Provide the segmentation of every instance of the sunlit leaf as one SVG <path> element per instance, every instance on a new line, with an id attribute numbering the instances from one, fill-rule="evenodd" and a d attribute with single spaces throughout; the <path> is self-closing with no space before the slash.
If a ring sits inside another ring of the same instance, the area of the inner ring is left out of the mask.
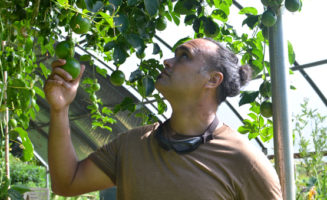
<path id="1" fill-rule="evenodd" d="M 258 95 L 259 95 L 259 91 L 245 91 L 241 93 L 241 98 L 239 102 L 239 106 L 250 103 L 254 102 Z"/>
<path id="2" fill-rule="evenodd" d="M 20 127 L 17 127 L 13 130 L 17 132 L 18 132 L 19 135 L 21 139 L 22 143 L 23 147 L 24 145 L 23 153 L 23 157 L 25 161 L 28 161 L 32 159 L 33 157 L 33 155 L 34 149 L 30 139 L 29 140 L 28 134 L 25 130 Z"/>
<path id="3" fill-rule="evenodd" d="M 239 14 L 248 14 L 257 15 L 258 13 L 257 9 L 253 7 L 246 7 L 242 9 L 239 11 Z"/>

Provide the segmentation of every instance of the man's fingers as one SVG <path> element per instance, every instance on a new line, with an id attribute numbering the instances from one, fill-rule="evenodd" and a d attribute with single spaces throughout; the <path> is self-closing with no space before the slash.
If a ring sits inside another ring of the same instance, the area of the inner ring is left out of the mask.
<path id="1" fill-rule="evenodd" d="M 59 67 L 55 67 L 52 71 L 52 75 L 49 77 L 53 77 L 52 78 L 56 75 L 57 75 L 61 77 L 65 80 L 67 81 L 71 81 L 72 80 L 72 76 L 67 72 L 63 69 Z"/>
<path id="2" fill-rule="evenodd" d="M 64 59 L 60 59 L 53 61 L 51 65 L 53 69 L 54 68 L 59 67 L 64 65 L 66 62 L 66 60 Z"/>

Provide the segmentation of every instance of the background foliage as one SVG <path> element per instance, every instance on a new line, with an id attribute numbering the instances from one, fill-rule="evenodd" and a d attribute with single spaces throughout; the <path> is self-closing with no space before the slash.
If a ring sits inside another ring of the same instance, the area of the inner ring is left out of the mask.
<path id="1" fill-rule="evenodd" d="M 117 71 L 130 55 L 135 54 L 139 59 L 138 69 L 131 73 L 129 80 L 124 80 L 125 84 L 135 87 L 144 100 L 150 98 L 157 103 L 158 113 L 150 114 L 138 114 L 144 119 L 144 123 L 150 123 L 156 120 L 156 116 L 164 113 L 167 108 L 161 95 L 154 90 L 154 81 L 163 67 L 158 61 L 163 55 L 160 45 L 153 40 L 157 32 L 165 29 L 168 21 L 178 25 L 182 23 L 193 28 L 194 32 L 194 38 L 209 37 L 224 43 L 237 54 L 241 56 L 241 64 L 248 64 L 253 68 L 255 77 L 262 78 L 262 89 L 255 91 L 247 91 L 242 93 L 239 105 L 250 104 L 249 119 L 244 119 L 244 126 L 239 128 L 240 133 L 248 134 L 250 139 L 260 136 L 263 141 L 269 141 L 273 136 L 271 115 L 262 114 L 260 107 L 264 101 L 269 103 L 271 96 L 269 80 L 270 67 L 269 62 L 265 60 L 265 50 L 268 43 L 267 36 L 267 27 L 263 25 L 262 16 L 254 7 L 244 8 L 238 13 L 244 17 L 243 25 L 252 30 L 252 34 L 237 33 L 228 22 L 232 0 L 111 0 L 107 1 L 95 0 L 0 0 L 0 39 L 1 43 L 0 54 L 0 128 L 1 132 L 0 141 L 0 150 L 5 149 L 3 140 L 5 127 L 9 127 L 10 140 L 22 143 L 23 149 L 22 160 L 27 161 L 33 157 L 33 146 L 29 139 L 27 130 L 29 126 L 30 120 L 34 120 L 39 108 L 35 98 L 44 98 L 43 88 L 44 81 L 51 71 L 41 62 L 54 56 L 54 48 L 57 41 L 62 41 L 64 37 L 72 39 L 74 43 L 88 50 L 92 50 L 100 54 L 106 62 L 111 62 Z M 102 90 L 95 76 L 83 78 L 81 87 L 90 94 L 90 102 L 89 108 L 93 121 L 93 128 L 99 127 L 111 131 L 110 124 L 115 123 L 114 114 L 121 111 L 127 110 L 132 113 L 140 109 L 144 108 L 144 104 L 138 104 L 127 98 L 112 109 L 103 105 L 102 100 L 95 95 Z M 90 28 L 88 32 L 80 35 L 73 33 L 70 20 L 79 13 L 84 18 L 90 20 Z M 90 56 L 86 54 L 81 56 L 80 61 L 89 63 L 94 72 L 106 76 L 106 71 L 96 66 Z M 283 0 L 275 4 L 266 4 L 265 8 L 277 11 L 283 4 Z M 153 53 L 158 59 L 148 59 L 144 52 L 146 48 L 151 48 Z M 193 38 L 182 38 L 173 46 L 172 51 L 180 44 Z M 289 43 L 289 56 L 294 58 L 294 51 Z M 9 112 L 9 124 L 5 118 L 7 108 Z M 4 80 L 4 72 L 8 72 L 7 81 Z M 4 188 L 9 184 L 10 180 L 3 184 Z M 0 159 L 3 163 L 3 152 Z M 291 64 L 294 59 L 290 59 Z M 18 135 L 21 140 L 17 140 Z"/>

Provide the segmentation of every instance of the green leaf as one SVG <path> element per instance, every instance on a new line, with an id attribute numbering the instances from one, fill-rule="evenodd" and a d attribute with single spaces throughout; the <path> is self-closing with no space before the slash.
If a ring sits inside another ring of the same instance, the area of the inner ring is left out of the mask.
<path id="1" fill-rule="evenodd" d="M 192 38 L 188 37 L 184 37 L 186 38 L 183 38 L 177 41 L 172 48 L 173 53 L 179 45 L 180 46 L 182 44 L 183 44 L 188 41 L 192 40 Z"/>
<path id="2" fill-rule="evenodd" d="M 120 47 L 121 46 L 116 46 L 114 50 L 113 57 L 116 64 L 121 64 L 125 62 L 126 58 L 128 55 L 125 50 Z"/>
<path id="3" fill-rule="evenodd" d="M 136 69 L 138 70 L 133 71 L 130 76 L 129 79 L 130 82 L 134 82 L 141 79 L 144 74 L 140 69 Z"/>
<path id="4" fill-rule="evenodd" d="M 132 6 L 136 5 L 139 1 L 140 0 L 127 0 L 127 4 L 128 6 Z"/>
<path id="5" fill-rule="evenodd" d="M 244 126 L 240 126 L 238 129 L 238 132 L 242 134 L 245 134 L 249 132 L 250 130 Z"/>
<path id="6" fill-rule="evenodd" d="M 57 0 L 57 1 L 61 6 L 65 6 L 69 5 L 69 4 L 68 0 Z"/>
<path id="7" fill-rule="evenodd" d="M 96 67 L 96 72 L 100 74 L 101 75 L 106 78 L 107 74 L 107 70 L 103 68 L 101 68 L 97 66 Z"/>
<path id="8" fill-rule="evenodd" d="M 192 25 L 194 20 L 196 19 L 196 15 L 192 14 L 191 15 L 187 15 L 184 20 L 184 23 L 188 25 Z"/>
<path id="9" fill-rule="evenodd" d="M 242 9 L 239 11 L 239 14 L 248 14 L 257 15 L 258 13 L 257 9 L 253 7 L 246 7 Z"/>
<path id="10" fill-rule="evenodd" d="M 101 8 L 102 8 L 104 4 L 103 3 L 102 1 L 98 0 L 85 0 L 85 3 L 88 11 L 89 10 L 91 12 L 96 12 Z"/>
<path id="11" fill-rule="evenodd" d="M 253 16 L 255 15 L 249 15 L 242 23 L 242 25 L 247 24 L 250 29 L 253 29 L 255 26 L 259 21 L 259 16 L 257 15 Z"/>
<path id="12" fill-rule="evenodd" d="M 107 43 L 106 44 L 104 47 L 104 52 L 110 51 L 115 45 L 115 42 L 111 41 Z"/>
<path id="13" fill-rule="evenodd" d="M 253 120 L 257 120 L 257 115 L 253 113 L 249 113 L 248 116 L 250 116 Z"/>
<path id="14" fill-rule="evenodd" d="M 114 24 L 113 17 L 108 14 L 103 12 L 99 12 L 99 13 L 101 16 L 101 17 L 105 19 L 105 20 L 109 25 L 109 27 L 114 27 Z"/>
<path id="15" fill-rule="evenodd" d="M 154 96 L 157 102 L 158 114 L 162 114 L 167 110 L 167 106 L 162 97 L 161 98 L 159 94 L 155 94 L 152 96 Z"/>
<path id="16" fill-rule="evenodd" d="M 144 97 L 149 96 L 151 95 L 154 90 L 154 81 L 151 77 L 147 76 L 146 76 L 142 79 L 142 83 L 144 90 L 144 94 L 143 92 Z"/>
<path id="17" fill-rule="evenodd" d="M 49 76 L 51 72 L 51 70 L 49 70 L 43 63 L 39 63 L 41 64 L 39 65 L 41 69 L 42 73 L 45 78 L 48 78 L 48 74 Z"/>
<path id="18" fill-rule="evenodd" d="M 293 48 L 293 47 L 290 41 L 288 41 L 288 58 L 290 65 L 293 65 L 295 61 L 295 54 Z"/>
<path id="19" fill-rule="evenodd" d="M 83 55 L 79 57 L 81 58 L 79 60 L 83 62 L 84 61 L 90 61 L 91 59 L 91 55 L 85 54 L 87 55 Z"/>
<path id="20" fill-rule="evenodd" d="M 228 18 L 228 16 L 224 11 L 220 9 L 215 9 L 217 10 L 213 10 L 211 14 L 212 17 L 223 22 L 227 22 Z"/>
<path id="21" fill-rule="evenodd" d="M 155 55 L 159 53 L 160 53 L 161 50 L 158 44 L 157 43 L 153 43 L 153 54 Z"/>
<path id="22" fill-rule="evenodd" d="M 13 130 L 17 132 L 18 132 L 19 135 L 22 141 L 22 145 L 24 146 L 23 153 L 23 157 L 25 161 L 28 161 L 32 159 L 34 150 L 32 143 L 28 136 L 28 134 L 25 130 L 20 127 L 17 127 Z"/>
<path id="23" fill-rule="evenodd" d="M 136 34 L 127 34 L 125 37 L 129 44 L 133 46 L 138 52 L 138 53 L 142 53 L 143 52 L 145 48 L 144 41 Z"/>
<path id="24" fill-rule="evenodd" d="M 122 4 L 122 0 L 109 0 L 109 3 L 114 5 L 116 8 Z"/>
<path id="25" fill-rule="evenodd" d="M 36 94 L 37 94 L 43 98 L 45 98 L 45 95 L 43 89 L 39 88 L 38 86 L 34 85 L 33 89 L 35 90 Z"/>
<path id="26" fill-rule="evenodd" d="M 144 0 L 145 7 L 147 11 L 150 15 L 151 16 L 155 15 L 157 12 L 159 8 L 159 0 Z"/>
<path id="27" fill-rule="evenodd" d="M 241 98 L 239 102 L 239 106 L 243 106 L 242 105 L 254 102 L 258 95 L 259 95 L 259 91 L 245 91 L 241 93 Z"/>
<path id="28" fill-rule="evenodd" d="M 174 11 L 174 12 L 180 15 L 186 15 L 193 14 L 195 11 L 195 9 L 193 9 L 194 1 L 192 0 L 180 0 L 175 4 Z"/>
<path id="29" fill-rule="evenodd" d="M 102 109 L 102 113 L 107 114 L 105 115 L 109 115 L 113 114 L 112 110 L 107 107 L 103 107 Z"/>
<path id="30" fill-rule="evenodd" d="M 123 33 L 124 32 L 128 29 L 129 23 L 128 17 L 124 14 L 120 13 L 117 17 L 114 18 L 114 21 L 115 25 L 119 31 Z"/>
<path id="31" fill-rule="evenodd" d="M 23 185 L 11 185 L 11 188 L 9 188 L 17 191 L 22 194 L 24 194 L 26 192 L 31 191 L 30 187 Z"/>

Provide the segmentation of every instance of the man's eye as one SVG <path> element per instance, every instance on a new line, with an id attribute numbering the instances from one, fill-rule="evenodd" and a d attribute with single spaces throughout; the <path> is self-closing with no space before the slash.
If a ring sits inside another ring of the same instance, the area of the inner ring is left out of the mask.
<path id="1" fill-rule="evenodd" d="M 181 59 L 188 59 L 189 58 L 187 53 L 182 53 L 180 56 Z"/>

